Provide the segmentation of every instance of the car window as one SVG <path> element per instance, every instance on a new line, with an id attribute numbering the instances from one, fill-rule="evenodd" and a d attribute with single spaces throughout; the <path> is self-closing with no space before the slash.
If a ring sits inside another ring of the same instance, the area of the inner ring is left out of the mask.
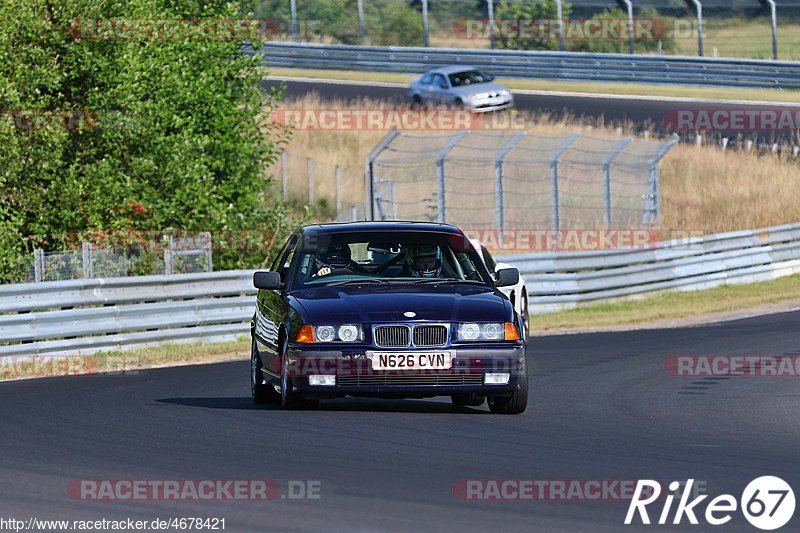
<path id="1" fill-rule="evenodd" d="M 292 282 L 292 289 L 316 287 L 345 282 L 367 281 L 385 283 L 412 283 L 427 279 L 434 279 L 491 284 L 492 280 L 480 257 L 464 237 L 445 233 L 415 231 L 411 232 L 373 233 L 340 233 L 318 236 L 303 243 L 298 251 Z"/>
<path id="2" fill-rule="evenodd" d="M 478 70 L 469 70 L 450 74 L 449 76 L 450 82 L 453 87 L 463 86 L 480 83 L 485 83 L 489 81 L 488 77 L 484 75 Z"/>
<path id="3" fill-rule="evenodd" d="M 420 82 L 425 85 L 429 85 L 431 84 L 433 79 L 433 75 L 431 74 L 426 74 L 421 78 Z"/>
<path id="4" fill-rule="evenodd" d="M 276 262 L 273 270 L 279 272 L 281 275 L 281 279 L 285 281 L 288 272 L 297 247 L 297 243 L 299 238 L 297 235 L 293 235 L 289 240 L 284 248 L 284 249 Z"/>
<path id="5" fill-rule="evenodd" d="M 491 272 L 496 272 L 496 263 L 491 255 L 484 245 L 481 248 L 483 258 L 488 270 Z"/>
<path id="6" fill-rule="evenodd" d="M 440 74 L 436 74 L 434 77 L 434 85 L 439 86 L 444 85 L 448 85 L 444 76 Z"/>
<path id="7" fill-rule="evenodd" d="M 283 259 L 287 249 L 294 238 L 294 235 L 289 237 L 273 260 L 273 262 L 269 268 L 270 271 L 278 271 L 279 269 L 278 265 L 281 264 L 281 260 Z"/>

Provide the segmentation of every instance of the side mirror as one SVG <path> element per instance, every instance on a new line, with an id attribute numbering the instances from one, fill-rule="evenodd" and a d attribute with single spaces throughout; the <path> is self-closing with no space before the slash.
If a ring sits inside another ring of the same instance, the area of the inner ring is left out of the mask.
<path id="1" fill-rule="evenodd" d="M 262 271 L 254 272 L 253 279 L 253 284 L 256 288 L 261 289 L 277 290 L 282 288 L 281 276 L 278 272 Z"/>
<path id="2" fill-rule="evenodd" d="M 490 82 L 494 80 L 495 78 L 495 76 L 491 74 L 489 74 L 485 76 L 486 80 Z"/>
<path id="3" fill-rule="evenodd" d="M 441 89 L 448 89 L 448 85 L 444 83 L 439 84 L 439 86 Z"/>
<path id="4" fill-rule="evenodd" d="M 511 286 L 515 285 L 519 283 L 520 277 L 518 269 L 514 268 L 507 268 L 496 271 L 496 287 L 502 287 Z"/>

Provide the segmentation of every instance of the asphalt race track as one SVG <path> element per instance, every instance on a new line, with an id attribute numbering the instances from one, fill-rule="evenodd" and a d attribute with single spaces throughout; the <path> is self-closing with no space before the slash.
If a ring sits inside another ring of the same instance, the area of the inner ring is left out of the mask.
<path id="1" fill-rule="evenodd" d="M 565 116 L 613 125 L 633 124 L 640 129 L 668 133 L 666 125 L 675 119 L 677 110 L 703 110 L 750 111 L 781 108 L 780 103 L 768 106 L 758 104 L 687 102 L 662 98 L 638 98 L 634 99 L 612 96 L 589 96 L 558 94 L 520 94 L 515 92 L 515 109 L 538 113 L 547 113 L 555 119 Z M 285 84 L 285 95 L 289 98 L 299 98 L 310 93 L 318 93 L 323 100 L 337 100 L 346 102 L 366 98 L 407 106 L 409 102 L 406 95 L 407 89 L 402 87 L 361 84 L 351 84 L 344 82 L 333 83 L 321 81 L 280 81 L 267 79 L 262 83 L 265 88 Z M 714 135 L 730 137 L 731 145 L 735 144 L 737 135 L 760 144 L 773 142 L 786 143 L 794 142 L 791 131 L 764 132 L 736 131 L 732 132 L 718 132 Z M 797 110 L 795 105 L 785 104 L 786 108 Z"/>
<path id="2" fill-rule="evenodd" d="M 729 493 L 738 498 L 749 480 L 767 474 L 780 476 L 796 489 L 800 486 L 800 389 L 797 377 L 705 379 L 671 377 L 662 367 L 669 355 L 751 354 L 800 354 L 800 311 L 686 329 L 574 335 L 533 338 L 529 349 L 532 395 L 528 411 L 522 416 L 491 416 L 486 408 L 452 408 L 448 399 L 395 401 L 352 399 L 324 402 L 318 411 L 286 412 L 250 403 L 247 361 L 146 371 L 130 374 L 45 379 L 0 383 L 0 496 L 4 517 L 85 519 L 197 517 L 226 517 L 226 531 L 610 531 L 640 529 L 622 526 L 628 503 L 621 501 L 465 501 L 454 496 L 453 487 L 461 479 L 602 480 L 703 480 L 710 495 Z M 296 501 L 84 501 L 67 496 L 69 481 L 83 479 L 269 479 L 278 481 L 284 494 L 290 480 L 320 481 L 320 499 Z M 738 512 L 727 526 L 648 526 L 642 530 L 755 531 Z M 799 513 L 782 531 L 800 530 Z"/>

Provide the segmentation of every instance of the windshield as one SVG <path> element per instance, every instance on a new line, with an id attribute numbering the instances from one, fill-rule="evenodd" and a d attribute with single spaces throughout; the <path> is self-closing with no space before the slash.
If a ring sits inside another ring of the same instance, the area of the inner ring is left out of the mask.
<path id="1" fill-rule="evenodd" d="M 477 70 L 470 70 L 451 74 L 449 75 L 449 79 L 452 86 L 456 87 L 480 83 L 485 83 L 490 81 L 489 78 Z"/>
<path id="2" fill-rule="evenodd" d="M 416 231 L 412 232 L 373 233 L 335 233 L 307 238 L 296 255 L 291 289 L 336 285 L 368 283 L 382 284 L 397 283 L 475 283 L 491 285 L 492 281 L 477 253 L 467 239 L 452 234 Z"/>

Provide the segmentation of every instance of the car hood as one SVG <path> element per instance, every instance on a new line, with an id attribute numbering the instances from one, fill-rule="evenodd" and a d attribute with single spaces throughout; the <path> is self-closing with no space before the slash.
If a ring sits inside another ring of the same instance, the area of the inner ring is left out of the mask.
<path id="1" fill-rule="evenodd" d="M 450 322 L 492 321 L 501 322 L 509 320 L 510 302 L 494 289 L 486 286 L 465 283 L 461 284 L 422 285 L 373 285 L 310 288 L 291 292 L 290 297 L 306 323 L 318 325 L 351 323 L 370 324 L 388 322 L 418 320 Z M 406 312 L 415 312 L 415 317 L 405 317 Z"/>
<path id="2" fill-rule="evenodd" d="M 451 88 L 451 93 L 463 96 L 472 96 L 480 93 L 495 92 L 499 92 L 503 90 L 507 90 L 507 88 L 500 84 L 495 82 L 489 82 L 485 83 L 474 84 Z"/>

